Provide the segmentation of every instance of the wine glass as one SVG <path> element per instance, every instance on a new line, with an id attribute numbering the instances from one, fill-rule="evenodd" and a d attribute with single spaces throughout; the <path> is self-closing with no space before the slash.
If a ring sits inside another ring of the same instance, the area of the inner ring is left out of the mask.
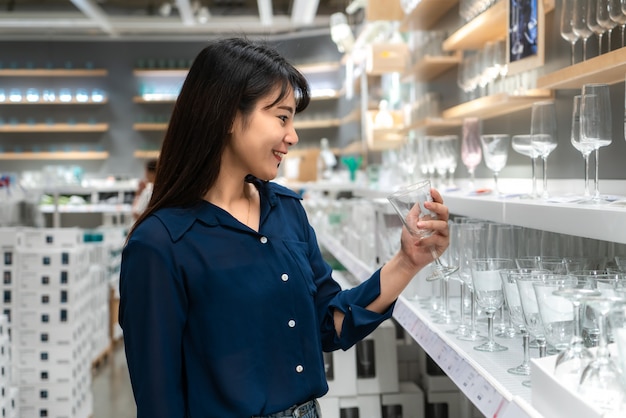
<path id="1" fill-rule="evenodd" d="M 593 201 L 597 203 L 603 202 L 599 190 L 599 148 L 610 145 L 612 141 L 612 132 L 611 109 L 609 86 L 608 84 L 602 84 L 594 83 L 583 85 L 582 92 L 580 112 L 580 120 L 581 142 L 593 146 L 595 151 L 595 188 L 593 197 Z"/>
<path id="2" fill-rule="evenodd" d="M 463 120 L 462 132 L 461 155 L 462 162 L 466 167 L 470 175 L 470 189 L 474 189 L 475 173 L 475 169 L 480 163 L 482 159 L 482 151 L 480 143 L 480 122 L 478 118 L 470 117 Z"/>
<path id="3" fill-rule="evenodd" d="M 620 25 L 621 35 L 621 47 L 625 47 L 626 14 L 626 11 L 622 10 L 622 4 L 626 4 L 625 0 L 609 0 L 608 7 L 610 17 L 616 24 Z"/>
<path id="4" fill-rule="evenodd" d="M 417 227 L 417 223 L 422 220 L 433 220 L 437 219 L 436 213 L 430 211 L 424 205 L 425 202 L 432 202 L 431 189 L 431 184 L 429 180 L 424 180 L 417 183 L 401 188 L 387 197 L 392 206 L 411 235 L 421 238 L 426 238 L 432 235 L 432 230 L 421 229 Z M 425 279 L 430 281 L 436 280 L 452 274 L 458 270 L 458 266 L 444 266 L 441 262 L 435 246 L 431 246 L 430 250 L 433 257 L 435 265 L 432 270 L 432 274 Z"/>
<path id="5" fill-rule="evenodd" d="M 591 195 L 589 187 L 589 157 L 594 148 L 591 144 L 587 143 L 581 141 L 580 122 L 580 115 L 581 95 L 576 95 L 573 99 L 572 122 L 570 139 L 573 146 L 581 153 L 584 160 L 584 198 L 591 198 Z"/>
<path id="6" fill-rule="evenodd" d="M 523 316 L 520 296 L 516 281 L 518 274 L 530 273 L 530 270 L 518 269 L 513 269 L 506 269 L 500 270 L 500 277 L 501 277 L 505 301 L 509 308 L 509 316 L 512 322 L 520 331 L 522 335 L 523 355 L 523 360 L 521 364 L 517 366 L 508 369 L 507 372 L 515 375 L 530 376 L 530 358 L 529 347 L 530 337 L 525 325 Z"/>
<path id="7" fill-rule="evenodd" d="M 486 166 L 493 171 L 496 194 L 500 194 L 498 183 L 498 173 L 506 166 L 508 155 L 508 151 L 510 136 L 505 134 L 492 134 L 488 135 L 481 135 L 480 138 Z"/>
<path id="8" fill-rule="evenodd" d="M 574 288 L 577 282 L 575 277 L 559 274 L 547 273 L 540 276 L 541 280 L 533 282 L 533 286 L 537 300 L 539 311 L 544 328 L 547 343 L 560 352 L 564 351 L 568 347 L 574 327 L 574 316 L 571 302 L 567 299 L 559 295 L 554 293 L 565 288 Z"/>
<path id="9" fill-rule="evenodd" d="M 477 303 L 484 309 L 487 316 L 488 332 L 488 339 L 485 343 L 474 347 L 474 350 L 492 352 L 509 350 L 508 348 L 499 344 L 494 340 L 493 323 L 493 317 L 495 312 L 504 302 L 504 297 L 499 270 L 510 269 L 514 267 L 514 263 L 512 259 L 498 258 L 479 258 L 471 260 L 471 274 Z"/>
<path id="10" fill-rule="evenodd" d="M 556 131 L 557 123 L 555 105 L 553 101 L 542 101 L 533 103 L 531 114 L 531 145 L 541 158 L 543 166 L 543 187 L 542 196 L 545 200 L 549 196 L 547 188 L 547 159 L 549 155 L 557 146 L 557 140 Z"/>
<path id="11" fill-rule="evenodd" d="M 531 135 L 526 134 L 524 135 L 515 135 L 512 137 L 511 144 L 513 150 L 520 154 L 531 158 L 531 166 L 532 188 L 531 197 L 537 197 L 536 165 L 536 161 L 538 154 L 531 144 Z"/>
<path id="12" fill-rule="evenodd" d="M 611 45 L 612 31 L 618 24 L 611 18 L 609 9 L 610 1 L 612 0 L 597 0 L 596 18 L 599 25 L 603 28 L 607 35 L 607 39 L 608 47 L 607 52 L 611 52 Z"/>
<path id="13" fill-rule="evenodd" d="M 574 33 L 583 41 L 583 61 L 587 60 L 587 42 L 593 33 L 589 27 L 587 23 L 587 16 L 588 0 L 574 0 L 573 9 L 573 23 L 572 25 Z"/>
<path id="14" fill-rule="evenodd" d="M 573 28 L 574 24 L 574 0 L 563 0 L 562 9 L 561 8 L 560 33 L 562 38 L 566 41 L 570 43 L 571 47 L 571 65 L 574 65 L 575 61 L 575 46 L 580 36 L 575 32 Z"/>
<path id="15" fill-rule="evenodd" d="M 591 32 L 597 35 L 598 39 L 598 55 L 602 54 L 602 41 L 603 35 L 605 31 L 603 27 L 598 23 L 597 16 L 598 0 L 587 0 L 587 16 L 587 25 Z"/>

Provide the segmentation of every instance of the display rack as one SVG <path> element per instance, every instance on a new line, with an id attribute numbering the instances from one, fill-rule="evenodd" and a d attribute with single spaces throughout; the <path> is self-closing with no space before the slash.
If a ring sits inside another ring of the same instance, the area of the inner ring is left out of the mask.
<path id="1" fill-rule="evenodd" d="M 108 70 L 104 69 L 0 69 L 0 77 L 103 77 L 108 74 Z"/>
<path id="2" fill-rule="evenodd" d="M 448 131 L 460 127 L 462 124 L 462 119 L 452 119 L 434 118 L 430 117 L 418 121 L 408 126 L 404 130 L 404 132 L 407 133 L 414 130 L 424 130 L 428 133 L 434 133 Z"/>
<path id="3" fill-rule="evenodd" d="M 462 119 L 468 117 L 477 117 L 481 119 L 488 119 L 531 108 L 533 103 L 540 100 L 547 100 L 553 98 L 553 93 L 549 90 L 531 90 L 522 95 L 517 95 L 505 93 L 501 93 L 483 97 L 463 103 L 447 109 L 442 112 L 443 119 Z"/>
<path id="4" fill-rule="evenodd" d="M 470 50 L 474 50 L 481 49 L 486 42 L 499 40 L 506 37 L 507 29 L 507 0 L 500 0 L 488 9 L 461 27 L 448 37 L 443 43 L 443 51 Z"/>
<path id="5" fill-rule="evenodd" d="M 164 131 L 168 128 L 168 123 L 136 123 L 134 124 L 133 125 L 133 130 L 138 131 Z"/>
<path id="6" fill-rule="evenodd" d="M 624 81 L 626 72 L 626 48 L 621 48 L 558 70 L 540 77 L 537 80 L 537 87 L 543 89 L 580 89 L 585 83 L 597 83 L 616 84 Z"/>
<path id="7" fill-rule="evenodd" d="M 109 153 L 104 151 L 60 151 L 58 152 L 4 152 L 0 153 L 0 160 L 79 160 L 104 160 L 109 157 Z"/>
<path id="8" fill-rule="evenodd" d="M 419 1 L 410 13 L 405 16 L 401 23 L 400 27 L 400 31 L 426 30 L 430 29 L 450 10 L 458 3 L 458 0 L 440 0 L 436 1 Z"/>
<path id="9" fill-rule="evenodd" d="M 74 132 L 84 133 L 99 132 L 107 132 L 110 126 L 106 123 L 80 123 L 72 124 L 64 123 L 50 124 L 44 123 L 32 124 L 23 123 L 19 124 L 6 124 L 0 126 L 0 133 L 35 133 Z"/>
<path id="10" fill-rule="evenodd" d="M 451 55 L 439 56 L 432 56 L 428 55 L 419 60 L 407 73 L 402 79 L 407 79 L 414 77 L 416 81 L 423 82 L 427 82 L 434 79 L 455 67 L 462 61 L 462 51 L 458 50 Z"/>
<path id="11" fill-rule="evenodd" d="M 158 158 L 160 151 L 158 150 L 138 150 L 134 152 L 133 156 L 136 158 L 143 159 L 147 159 Z"/>

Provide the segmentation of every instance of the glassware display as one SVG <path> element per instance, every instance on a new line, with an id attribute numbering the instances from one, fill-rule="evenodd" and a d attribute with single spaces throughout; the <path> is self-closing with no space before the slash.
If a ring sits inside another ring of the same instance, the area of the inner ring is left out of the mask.
<path id="1" fill-rule="evenodd" d="M 609 0 L 608 5 L 608 10 L 610 18 L 618 25 L 620 26 L 621 43 L 621 47 L 625 46 L 626 15 L 626 11 L 622 9 L 626 5 L 626 1 L 622 0 Z"/>
<path id="2" fill-rule="evenodd" d="M 597 19 L 598 0 L 587 0 L 586 14 L 587 26 L 593 34 L 597 35 L 598 41 L 598 54 L 600 55 L 602 52 L 602 41 L 605 30 L 599 23 Z"/>
<path id="3" fill-rule="evenodd" d="M 599 148 L 612 144 L 612 129 L 611 106 L 609 88 L 609 84 L 594 84 L 583 84 L 580 112 L 580 120 L 581 142 L 588 144 L 594 147 L 596 160 L 595 163 L 595 188 L 593 196 L 593 201 L 597 203 L 603 202 L 599 189 Z"/>
<path id="4" fill-rule="evenodd" d="M 530 376 L 530 352 L 529 350 L 530 336 L 525 326 L 522 309 L 520 296 L 516 281 L 518 274 L 530 273 L 530 270 L 518 269 L 502 269 L 500 272 L 505 300 L 506 305 L 507 304 L 511 321 L 519 330 L 522 336 L 523 360 L 520 365 L 507 369 L 507 372 L 515 375 Z"/>
<path id="5" fill-rule="evenodd" d="M 470 176 L 470 189 L 474 189 L 475 175 L 475 170 L 482 160 L 482 150 L 480 142 L 480 120 L 477 118 L 465 118 L 463 121 L 461 147 L 461 160 L 467 169 Z"/>
<path id="6" fill-rule="evenodd" d="M 536 170 L 536 160 L 539 155 L 536 150 L 532 147 L 531 140 L 532 139 L 531 135 L 525 134 L 520 135 L 516 135 L 512 136 L 511 142 L 511 146 L 514 151 L 531 159 L 531 177 L 532 187 L 530 196 L 534 198 L 538 197 L 537 187 Z"/>
<path id="7" fill-rule="evenodd" d="M 417 223 L 423 219 L 430 220 L 437 219 L 436 214 L 425 208 L 424 203 L 428 201 L 432 201 L 430 181 L 426 180 L 402 188 L 387 197 L 392 206 L 400 218 L 403 224 L 410 233 L 415 236 L 421 238 L 429 237 L 434 232 L 431 230 L 426 230 L 417 228 Z M 458 266 L 444 266 L 439 259 L 439 255 L 435 247 L 431 246 L 430 250 L 434 259 L 435 266 L 427 280 L 435 280 L 443 278 L 444 275 L 450 275 L 458 270 Z"/>
<path id="8" fill-rule="evenodd" d="M 610 52 L 612 49 L 611 45 L 612 37 L 612 31 L 618 24 L 611 18 L 610 13 L 609 7 L 611 0 L 597 0 L 596 19 L 598 24 L 602 27 L 604 31 L 607 36 L 607 52 Z"/>
<path id="9" fill-rule="evenodd" d="M 551 152 L 556 148 L 558 143 L 556 134 L 557 126 L 556 111 L 554 101 L 542 101 L 533 103 L 531 113 L 531 143 L 533 148 L 542 159 L 543 171 L 543 188 L 541 197 L 547 199 L 549 196 L 547 185 L 547 159 Z"/>
<path id="10" fill-rule="evenodd" d="M 594 148 L 592 144 L 582 141 L 580 129 L 580 116 L 581 96 L 576 94 L 573 99 L 573 103 L 572 118 L 570 139 L 573 146 L 581 153 L 584 160 L 584 191 L 583 198 L 591 198 L 591 194 L 589 186 L 589 157 Z"/>
<path id="11" fill-rule="evenodd" d="M 479 258 L 471 260 L 471 273 L 473 286 L 477 304 L 484 309 L 487 316 L 488 334 L 488 338 L 486 342 L 478 346 L 474 346 L 474 350 L 492 352 L 509 350 L 508 348 L 499 344 L 494 340 L 493 319 L 494 314 L 499 307 L 504 303 L 504 295 L 499 271 L 513 268 L 514 264 L 513 259 L 493 258 Z"/>

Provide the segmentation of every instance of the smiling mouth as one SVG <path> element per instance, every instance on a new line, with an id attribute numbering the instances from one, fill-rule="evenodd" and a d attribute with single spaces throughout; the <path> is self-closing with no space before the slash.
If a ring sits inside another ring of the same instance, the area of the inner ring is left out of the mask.
<path id="1" fill-rule="evenodd" d="M 273 153 L 277 158 L 279 160 L 279 164 L 282 161 L 285 155 L 286 154 L 277 151 L 273 151 Z"/>

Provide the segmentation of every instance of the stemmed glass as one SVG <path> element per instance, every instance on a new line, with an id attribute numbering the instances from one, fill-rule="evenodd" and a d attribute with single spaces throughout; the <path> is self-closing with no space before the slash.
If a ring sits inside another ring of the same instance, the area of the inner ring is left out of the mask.
<path id="1" fill-rule="evenodd" d="M 621 47 L 625 47 L 626 14 L 626 11 L 623 10 L 623 8 L 626 3 L 624 0 L 609 0 L 608 8 L 610 17 L 616 24 L 620 25 L 621 35 Z"/>
<path id="2" fill-rule="evenodd" d="M 537 343 L 539 350 L 539 357 L 545 357 L 547 350 L 545 333 L 539 310 L 537 299 L 534 291 L 533 282 L 540 280 L 541 271 L 533 270 L 527 274 L 520 274 L 516 281 L 522 304 L 522 310 L 526 328 L 534 337 Z"/>
<path id="3" fill-rule="evenodd" d="M 557 146 L 557 142 L 556 131 L 557 123 L 555 105 L 553 101 L 542 101 L 533 103 L 531 114 L 531 143 L 533 148 L 542 159 L 543 167 L 543 185 L 542 198 L 547 199 L 549 195 L 547 189 L 547 159 L 549 155 Z"/>
<path id="4" fill-rule="evenodd" d="M 562 38 L 566 41 L 570 43 L 571 47 L 571 65 L 574 65 L 575 61 L 575 45 L 579 38 L 578 34 L 574 32 L 573 26 L 574 24 L 574 0 L 564 0 L 562 5 L 560 25 L 560 33 Z"/>
<path id="5" fill-rule="evenodd" d="M 423 204 L 428 201 L 432 203 L 431 188 L 431 184 L 429 180 L 425 180 L 402 188 L 387 197 L 392 206 L 411 235 L 421 238 L 427 238 L 433 234 L 432 230 L 421 229 L 417 228 L 417 223 L 422 220 L 433 220 L 437 219 L 436 213 L 429 211 Z M 432 274 L 425 279 L 430 281 L 436 280 L 452 274 L 458 270 L 458 266 L 444 266 L 441 262 L 435 246 L 429 248 L 434 259 L 435 266 L 432 270 Z"/>
<path id="6" fill-rule="evenodd" d="M 510 136 L 505 134 L 493 134 L 489 135 L 481 135 L 480 138 L 486 166 L 493 171 L 496 194 L 501 195 L 498 184 L 498 173 L 506 166 L 508 155 L 508 151 Z"/>
<path id="7" fill-rule="evenodd" d="M 474 347 L 474 350 L 492 352 L 509 350 L 508 348 L 499 344 L 494 340 L 493 323 L 493 317 L 495 312 L 504 302 L 504 297 L 499 270 L 510 269 L 514 267 L 514 263 L 512 259 L 493 258 L 479 258 L 471 261 L 471 272 L 473 285 L 477 303 L 484 309 L 487 316 L 488 332 L 488 339 L 485 343 Z"/>
<path id="8" fill-rule="evenodd" d="M 602 40 L 605 30 L 599 23 L 597 19 L 598 0 L 587 0 L 587 26 L 593 33 L 597 35 L 598 39 L 598 55 L 602 54 Z"/>
<path id="9" fill-rule="evenodd" d="M 574 0 L 573 9 L 573 24 L 572 24 L 574 33 L 583 41 L 583 61 L 587 60 L 587 42 L 593 33 L 589 27 L 587 23 L 587 16 L 588 0 Z"/>
<path id="10" fill-rule="evenodd" d="M 500 271 L 500 274 L 506 303 L 509 308 L 509 316 L 513 324 L 518 327 L 522 335 L 523 355 L 523 360 L 520 365 L 508 369 L 507 372 L 515 375 L 530 376 L 530 357 L 529 348 L 530 336 L 525 326 L 522 309 L 520 296 L 516 281 L 519 274 L 530 273 L 532 270 L 518 269 L 505 269 Z"/>
<path id="11" fill-rule="evenodd" d="M 480 163 L 482 159 L 482 151 L 480 143 L 480 122 L 478 118 L 472 118 L 465 118 L 463 121 L 462 132 L 461 155 L 462 162 L 466 167 L 470 175 L 470 189 L 474 189 L 475 173 L 475 169 Z"/>
<path id="12" fill-rule="evenodd" d="M 572 122 L 570 139 L 573 146 L 581 153 L 584 160 L 584 198 L 590 198 L 591 196 L 589 185 L 589 157 L 594 148 L 592 144 L 581 141 L 580 122 L 580 115 L 581 95 L 576 95 L 573 99 Z"/>
<path id="13" fill-rule="evenodd" d="M 598 24 L 603 28 L 607 35 L 607 39 L 608 47 L 607 52 L 611 52 L 611 45 L 612 31 L 618 24 L 611 18 L 610 13 L 609 6 L 611 0 L 597 0 L 597 5 L 596 16 Z"/>
<path id="14" fill-rule="evenodd" d="M 595 188 L 593 198 L 594 202 L 599 203 L 603 201 L 600 195 L 599 188 L 599 148 L 610 145 L 612 141 L 612 132 L 611 109 L 609 86 L 608 84 L 584 84 L 582 90 L 582 94 L 580 112 L 580 120 L 581 142 L 593 146 L 595 150 Z"/>
<path id="15" fill-rule="evenodd" d="M 513 135 L 511 142 L 512 149 L 518 153 L 525 156 L 530 157 L 531 161 L 531 166 L 532 188 L 531 197 L 537 197 L 536 165 L 536 159 L 538 156 L 538 154 L 532 146 L 531 143 L 532 135 Z"/>

